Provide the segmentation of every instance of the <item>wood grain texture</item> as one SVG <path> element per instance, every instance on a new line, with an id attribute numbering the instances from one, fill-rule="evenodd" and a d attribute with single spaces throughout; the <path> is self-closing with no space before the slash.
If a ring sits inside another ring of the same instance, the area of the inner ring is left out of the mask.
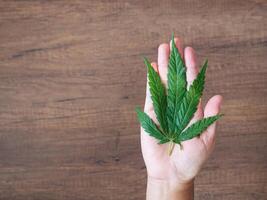
<path id="1" fill-rule="evenodd" d="M 135 106 L 144 104 L 146 74 L 141 56 L 146 55 L 152 60 L 156 60 L 157 48 L 160 43 L 169 41 L 172 31 L 182 38 L 185 46 L 193 46 L 197 51 L 201 62 L 208 56 L 210 62 L 204 100 L 218 93 L 224 96 L 223 112 L 225 116 L 220 122 L 215 152 L 196 179 L 195 200 L 239 200 L 266 199 L 267 193 L 267 65 L 267 2 L 263 0 L 230 0 L 214 1 L 210 0 L 166 1 L 143 1 L 139 0 L 129 1 L 118 0 L 114 1 L 101 0 L 81 1 L 46 1 L 40 0 L 8 1 L 0 0 L 0 200 L 73 200 L 130 200 L 145 199 L 146 173 L 140 150 L 139 129 L 134 110 Z"/>

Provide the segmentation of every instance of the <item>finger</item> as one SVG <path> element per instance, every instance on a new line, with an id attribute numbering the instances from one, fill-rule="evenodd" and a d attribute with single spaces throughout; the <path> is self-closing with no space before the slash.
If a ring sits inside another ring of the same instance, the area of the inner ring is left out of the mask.
<path id="1" fill-rule="evenodd" d="M 148 81 L 148 77 L 147 77 L 146 92 L 146 97 L 145 102 L 144 111 L 148 113 L 147 114 L 152 110 L 153 110 L 153 105 L 150 92 Z M 151 64 L 155 71 L 158 72 L 158 67 L 157 63 L 153 62 Z"/>
<path id="2" fill-rule="evenodd" d="M 198 68 L 196 56 L 194 49 L 191 47 L 186 47 L 184 51 L 184 57 L 186 68 L 186 75 L 188 86 L 190 86 L 195 78 L 197 77 L 198 72 Z M 194 116 L 190 122 L 189 126 L 190 125 L 195 122 L 203 118 L 203 111 L 201 103 L 201 100 L 198 105 L 197 111 L 195 112 Z"/>
<path id="3" fill-rule="evenodd" d="M 197 75 L 199 70 L 198 71 L 198 66 L 197 61 L 196 54 L 193 48 L 191 47 L 186 47 L 184 51 L 185 63 L 187 69 L 186 71 L 186 75 L 188 86 L 190 86 Z"/>
<path id="4" fill-rule="evenodd" d="M 168 67 L 169 55 L 170 51 L 169 49 L 169 45 L 165 43 L 164 43 L 160 45 L 158 49 L 158 68 L 159 74 L 164 85 L 166 86 L 167 84 L 167 75 Z"/>
<path id="5" fill-rule="evenodd" d="M 196 111 L 194 114 L 194 115 L 191 120 L 188 126 L 189 126 L 199 120 L 203 118 L 203 111 L 201 98 Z"/>
<path id="6" fill-rule="evenodd" d="M 151 65 L 156 72 L 158 72 L 158 66 L 156 62 L 152 62 Z"/>
<path id="7" fill-rule="evenodd" d="M 208 117 L 216 115 L 220 112 L 220 108 L 222 103 L 222 96 L 219 95 L 215 95 L 210 99 L 206 105 L 204 112 L 205 119 L 207 117 Z M 207 128 L 207 129 L 200 137 L 208 148 L 211 148 L 215 141 L 215 134 L 216 126 L 216 122 L 215 122 Z"/>

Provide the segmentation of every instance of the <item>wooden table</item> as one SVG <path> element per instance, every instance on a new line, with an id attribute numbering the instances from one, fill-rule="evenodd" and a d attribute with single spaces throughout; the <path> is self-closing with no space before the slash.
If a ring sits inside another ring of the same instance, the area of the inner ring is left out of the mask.
<path id="1" fill-rule="evenodd" d="M 267 77 L 267 4 L 266 0 L 253 0 L 249 1 L 235 0 L 210 1 L 206 0 L 170 1 L 121 1 L 94 0 L 90 1 L 30 1 L 0 0 L 0 200 L 86 200 L 134 200 L 145 199 L 146 172 L 140 151 L 139 128 L 134 110 L 136 105 L 143 105 L 145 92 L 146 70 L 141 57 L 145 55 L 152 60 L 156 60 L 157 48 L 160 43 L 169 41 L 172 32 L 182 38 L 185 46 L 193 46 L 197 51 L 201 62 L 208 56 L 210 63 L 207 79 L 204 102 L 214 94 L 222 94 L 224 98 L 223 112 L 225 116 L 220 123 L 215 151 L 196 179 L 195 195 L 197 200 L 264 200 L 267 195 Z"/>

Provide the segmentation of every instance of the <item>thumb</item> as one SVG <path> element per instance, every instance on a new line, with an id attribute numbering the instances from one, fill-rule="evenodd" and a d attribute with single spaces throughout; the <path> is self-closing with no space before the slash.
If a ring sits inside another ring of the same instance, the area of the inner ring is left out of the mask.
<path id="1" fill-rule="evenodd" d="M 220 108 L 222 103 L 222 96 L 220 95 L 215 95 L 208 101 L 204 110 L 204 118 L 216 115 L 220 112 Z M 215 141 L 216 123 L 217 122 L 215 122 L 207 128 L 207 129 L 200 137 L 203 141 L 207 148 L 208 149 L 212 149 L 214 145 Z"/>

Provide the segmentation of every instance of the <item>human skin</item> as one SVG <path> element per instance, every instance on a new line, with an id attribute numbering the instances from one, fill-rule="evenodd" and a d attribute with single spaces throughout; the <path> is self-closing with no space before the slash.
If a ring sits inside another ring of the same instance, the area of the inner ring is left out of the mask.
<path id="1" fill-rule="evenodd" d="M 175 145 L 171 156 L 168 155 L 168 143 L 159 145 L 157 140 L 149 135 L 141 128 L 141 146 L 143 156 L 147 170 L 147 187 L 146 200 L 190 200 L 194 198 L 194 179 L 199 172 L 201 168 L 210 155 L 214 148 L 215 142 L 216 123 L 214 123 L 198 137 L 182 142 L 182 150 L 179 145 Z M 186 69 L 187 82 L 189 86 L 197 76 L 199 68 L 194 49 L 190 47 L 183 48 L 180 38 L 175 38 L 175 42 L 178 49 L 185 62 Z M 158 51 L 158 61 L 151 63 L 153 67 L 159 74 L 164 85 L 167 85 L 168 62 L 171 49 L 170 48 L 170 44 L 164 43 L 159 46 Z M 202 106 L 200 101 L 198 108 L 191 121 L 190 124 L 204 117 L 207 117 L 215 115 L 219 113 L 222 100 L 222 96 L 218 95 L 214 95 L 208 102 L 203 110 Z M 147 85 L 144 111 L 158 124 L 150 95 L 148 84 Z"/>

